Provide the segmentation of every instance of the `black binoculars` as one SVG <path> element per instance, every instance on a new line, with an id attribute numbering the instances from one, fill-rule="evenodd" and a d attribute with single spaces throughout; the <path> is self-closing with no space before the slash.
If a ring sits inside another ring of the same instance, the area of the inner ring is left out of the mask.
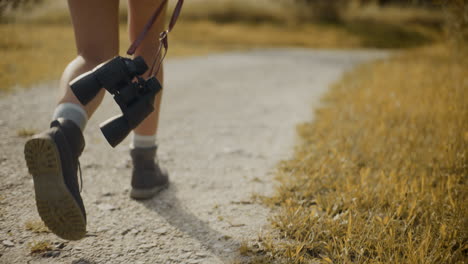
<path id="1" fill-rule="evenodd" d="M 134 60 L 117 56 L 111 60 L 76 78 L 70 83 L 71 89 L 80 102 L 84 105 L 88 104 L 98 93 L 102 87 L 114 96 L 113 97 L 121 109 L 122 115 L 113 117 L 100 124 L 100 128 L 106 139 L 112 147 L 116 146 L 154 110 L 153 104 L 156 95 L 162 88 L 158 80 L 154 77 L 145 80 L 139 76 L 143 74 L 149 69 L 142 57 L 136 57 Z"/>

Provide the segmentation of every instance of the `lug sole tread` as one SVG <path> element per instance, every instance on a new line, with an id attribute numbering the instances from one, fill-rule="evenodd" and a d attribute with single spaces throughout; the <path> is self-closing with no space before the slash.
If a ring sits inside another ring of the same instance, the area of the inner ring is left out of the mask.
<path id="1" fill-rule="evenodd" d="M 71 240 L 77 240 L 83 238 L 86 234 L 86 221 L 80 207 L 67 187 L 64 181 L 62 173 L 60 155 L 54 141 L 49 138 L 33 138 L 26 143 L 24 153 L 29 173 L 33 176 L 37 210 L 41 218 L 49 229 L 58 236 L 64 239 Z"/>

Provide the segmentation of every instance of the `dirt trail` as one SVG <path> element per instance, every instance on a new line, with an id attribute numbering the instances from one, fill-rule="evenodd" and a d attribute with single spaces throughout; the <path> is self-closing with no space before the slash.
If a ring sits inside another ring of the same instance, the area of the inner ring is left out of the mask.
<path id="1" fill-rule="evenodd" d="M 289 157 L 294 149 L 295 124 L 312 119 L 312 109 L 318 106 L 320 96 L 342 73 L 358 63 L 383 56 L 381 52 L 361 51 L 321 51 L 282 49 L 278 50 L 264 50 L 171 60 L 166 63 L 166 83 L 158 138 L 160 162 L 170 171 L 171 186 L 154 199 L 144 202 L 137 202 L 129 199 L 130 174 L 128 148 L 128 139 L 114 150 L 109 146 L 99 131 L 98 124 L 119 112 L 109 96 L 88 124 L 85 134 L 87 147 L 81 158 L 84 186 L 82 194 L 88 215 L 88 236 L 81 241 L 67 242 L 51 234 L 36 234 L 26 230 L 25 223 L 38 218 L 35 207 L 32 181 L 27 172 L 22 152 L 26 138 L 17 136 L 20 129 L 42 130 L 47 127 L 57 93 L 55 83 L 44 84 L 0 98 L 0 263 L 69 263 L 84 258 L 90 263 L 226 263 L 239 258 L 238 247 L 242 241 L 254 239 L 268 227 L 269 210 L 251 201 L 252 193 L 267 194 L 273 191 L 273 169 L 278 161 Z M 44 240 L 64 247 L 56 258 L 29 255 L 31 242 Z"/>

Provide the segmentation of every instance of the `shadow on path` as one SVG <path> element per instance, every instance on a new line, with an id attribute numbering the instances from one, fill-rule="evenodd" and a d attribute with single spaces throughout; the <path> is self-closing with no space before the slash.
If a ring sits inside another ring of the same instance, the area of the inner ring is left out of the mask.
<path id="1" fill-rule="evenodd" d="M 147 209 L 152 210 L 162 217 L 171 225 L 188 236 L 196 240 L 210 252 L 224 262 L 226 262 L 233 259 L 235 254 L 238 250 L 240 243 L 232 238 L 225 235 L 213 229 L 209 225 L 209 223 L 200 219 L 183 207 L 180 201 L 177 197 L 177 187 L 173 184 L 172 184 L 153 199 L 139 202 L 147 208 Z"/>

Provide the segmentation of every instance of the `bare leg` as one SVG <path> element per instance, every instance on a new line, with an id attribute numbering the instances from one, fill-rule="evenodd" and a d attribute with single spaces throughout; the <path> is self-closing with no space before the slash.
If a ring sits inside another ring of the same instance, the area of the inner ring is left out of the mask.
<path id="1" fill-rule="evenodd" d="M 78 112 L 86 120 L 86 116 L 77 99 L 68 85 L 72 79 L 117 54 L 118 50 L 118 0 L 69 0 L 69 6 L 74 28 L 78 56 L 67 66 L 61 78 L 60 85 L 64 92 L 54 115 L 54 120 L 48 130 L 36 135 L 26 142 L 24 151 L 27 167 L 33 177 L 36 203 L 39 214 L 44 222 L 52 232 L 65 239 L 76 240 L 83 238 L 86 234 L 86 211 L 80 193 L 78 181 L 79 158 L 85 145 L 84 139 L 81 131 L 84 127 L 79 121 L 64 117 L 65 112 Z M 103 90 L 98 97 L 85 107 L 88 117 L 92 114 L 100 103 L 103 96 Z"/>
<path id="2" fill-rule="evenodd" d="M 79 75 L 94 68 L 94 67 L 118 54 L 119 45 L 118 30 L 118 15 L 119 1 L 115 0 L 101 0 L 97 1 L 91 0 L 69 0 L 68 2 L 73 25 L 74 29 L 77 52 L 77 57 L 69 63 L 64 72 L 60 81 L 60 88 L 65 92 L 58 103 L 73 103 L 81 105 L 79 101 L 70 89 L 69 82 Z M 98 95 L 87 105 L 82 107 L 86 110 L 89 118 L 92 115 L 101 102 L 106 91 L 103 88 Z"/>
<path id="3" fill-rule="evenodd" d="M 133 42 L 136 38 L 156 9 L 162 1 L 160 0 L 129 0 L 129 27 L 130 41 Z M 157 50 L 158 44 L 159 33 L 163 31 L 165 13 L 164 11 L 157 20 L 137 50 L 135 56 L 142 56 L 150 67 Z M 156 133 L 158 126 L 159 112 L 162 94 L 161 91 L 156 97 L 154 105 L 155 110 L 136 128 L 134 130 L 135 133 L 142 135 L 153 135 Z M 163 84 L 163 69 L 161 68 L 156 78 Z"/>

